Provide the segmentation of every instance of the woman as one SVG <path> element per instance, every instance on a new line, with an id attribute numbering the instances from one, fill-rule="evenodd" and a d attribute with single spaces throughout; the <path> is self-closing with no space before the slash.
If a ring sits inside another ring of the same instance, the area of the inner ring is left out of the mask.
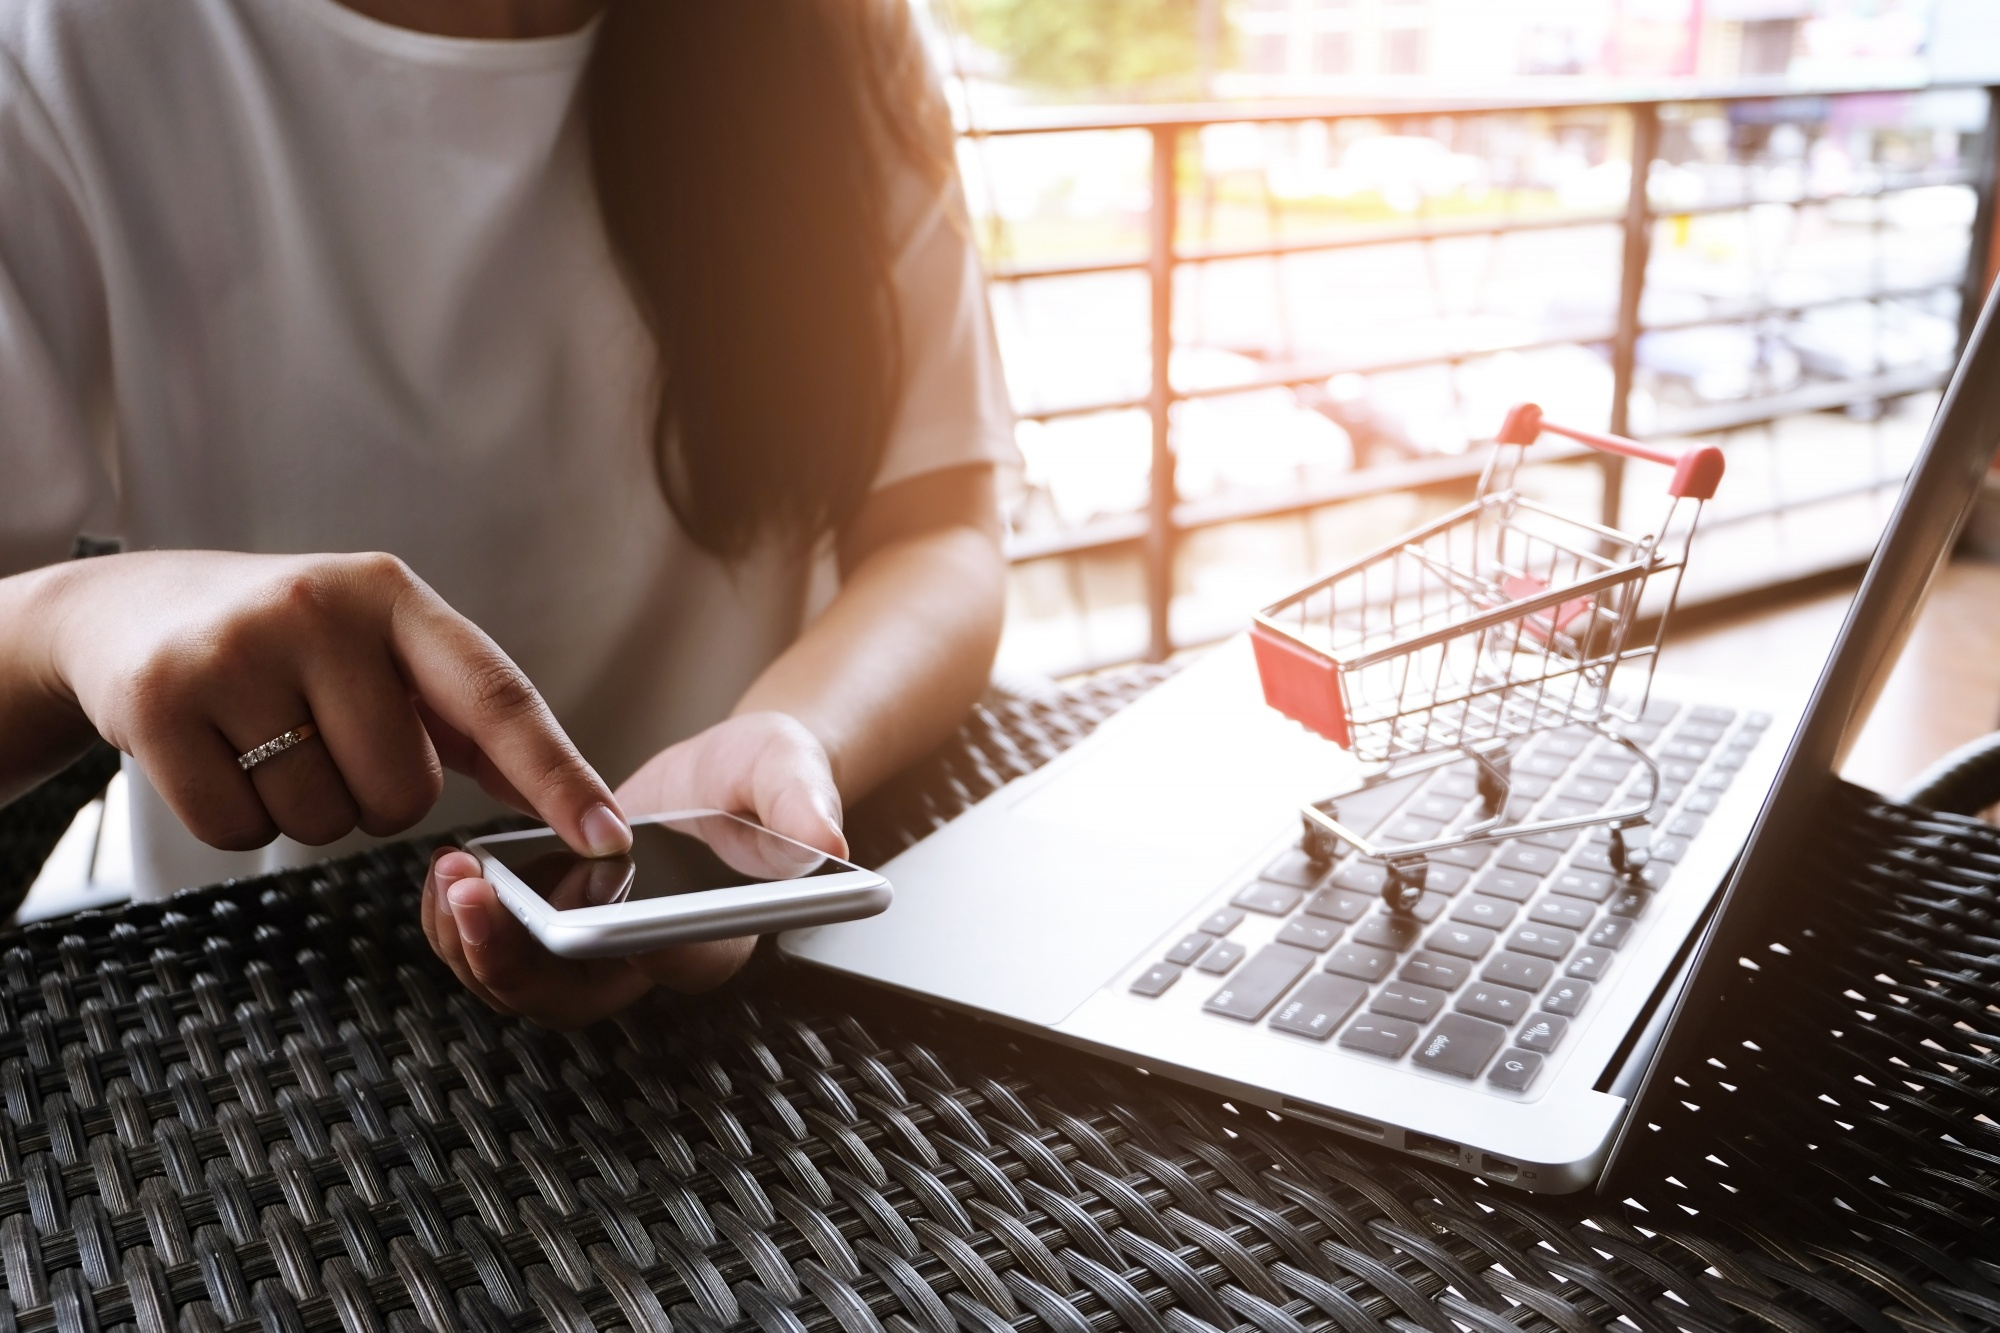
<path id="1" fill-rule="evenodd" d="M 186 0 L 13 0 L 0 8 L 0 574 L 0 800 L 58 769 L 100 733 L 129 756 L 141 890 L 165 891 L 492 813 L 474 788 L 546 820 L 581 852 L 622 851 L 631 813 L 695 806 L 729 807 L 838 854 L 841 806 L 945 735 L 984 684 L 1003 603 L 993 470 L 1012 458 L 1006 401 L 950 174 L 950 135 L 899 0 Z M 462 852 L 437 857 L 424 890 L 424 928 L 459 978 L 496 1007 L 560 1026 L 593 1021 L 659 982 L 692 988 L 721 981 L 747 956 L 749 941 L 671 949 L 619 964 L 563 965 L 535 946 Z M 129 555 L 61 561 L 79 534 L 119 535 Z"/>

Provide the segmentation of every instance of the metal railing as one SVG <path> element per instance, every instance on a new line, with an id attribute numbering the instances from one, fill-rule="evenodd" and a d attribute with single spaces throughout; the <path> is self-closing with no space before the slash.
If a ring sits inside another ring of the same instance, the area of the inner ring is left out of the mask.
<path id="1" fill-rule="evenodd" d="M 1313 384 L 1347 372 L 1375 375 L 1577 343 L 1609 348 L 1612 383 L 1609 430 L 1633 434 L 1632 405 L 1641 335 L 1801 313 L 1820 305 L 1905 300 L 1938 292 L 1939 286 L 1882 288 L 1810 301 L 1760 302 L 1691 319 L 1645 323 L 1641 314 L 1653 235 L 1661 221 L 1736 211 L 1769 204 L 1812 205 L 1942 185 L 1969 185 L 1978 197 L 1963 275 L 1952 285 L 1960 295 L 1960 347 L 1992 275 L 2000 87 L 1971 82 L 1861 86 L 1803 87 L 1769 81 L 1723 87 L 1685 86 L 1626 95 L 1214 104 L 1126 108 L 1021 108 L 966 132 L 975 139 L 1142 130 L 1152 142 L 1147 246 L 1143 254 L 1040 264 L 995 263 L 988 280 L 998 286 L 1116 273 L 1144 274 L 1148 285 L 1150 361 L 1147 392 L 1026 408 L 1023 419 L 1046 421 L 1121 410 L 1145 410 L 1150 420 L 1150 479 L 1144 512 L 1101 516 L 1070 529 L 1017 535 L 1009 545 L 1015 562 L 1068 558 L 1137 547 L 1143 554 L 1148 657 L 1159 661 L 1177 649 L 1171 621 L 1176 553 L 1185 534 L 1221 525 L 1282 516 L 1393 492 L 1463 485 L 1478 474 L 1479 456 L 1439 455 L 1366 468 L 1285 494 L 1183 500 L 1177 491 L 1173 407 L 1191 399 Z M 1621 229 L 1619 286 L 1612 325 L 1505 343 L 1443 348 L 1428 355 L 1364 362 L 1298 361 L 1225 386 L 1180 386 L 1172 379 L 1176 274 L 1188 266 L 1536 231 L 1611 227 Z M 1424 220 L 1318 237 L 1278 236 L 1256 244 L 1185 244 L 1181 238 L 1181 150 L 1189 137 L 1218 124 L 1280 125 L 1365 119 L 1392 123 L 1597 110 L 1630 118 L 1630 176 L 1623 208 L 1545 217 Z M 1888 175 L 1859 190 L 1661 207 L 1650 188 L 1668 108 L 1797 102 L 1977 88 L 1986 100 L 1986 125 L 1967 167 Z M 1800 414 L 1888 400 L 1939 387 L 1949 368 L 1930 366 L 1883 370 L 1870 376 L 1696 408 L 1645 432 L 1657 438 L 1730 432 Z M 1623 485 L 1623 460 L 1602 458 L 1604 520 L 1616 523 Z"/>

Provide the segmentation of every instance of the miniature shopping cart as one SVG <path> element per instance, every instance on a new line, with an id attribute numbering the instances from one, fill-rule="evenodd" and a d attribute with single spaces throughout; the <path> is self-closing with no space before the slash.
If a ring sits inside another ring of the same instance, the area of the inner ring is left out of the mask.
<path id="1" fill-rule="evenodd" d="M 1359 787 L 1302 808 L 1305 850 L 1316 863 L 1328 863 L 1343 842 L 1388 867 L 1383 895 L 1393 910 L 1411 911 L 1422 898 L 1429 854 L 1460 846 L 1609 824 L 1611 866 L 1624 879 L 1640 875 L 1645 855 L 1626 835 L 1645 824 L 1660 786 L 1657 763 L 1624 734 L 1644 712 L 1657 651 L 1674 603 L 1704 502 L 1712 497 L 1725 467 L 1721 450 L 1708 445 L 1677 454 L 1626 439 L 1546 424 L 1537 405 L 1521 404 L 1508 412 L 1471 503 L 1265 609 L 1254 619 L 1252 643 L 1267 703 L 1355 754 L 1367 774 Z M 1515 488 L 1522 455 L 1546 431 L 1601 451 L 1671 466 L 1667 513 L 1657 532 L 1638 537 L 1555 513 Z M 1630 785 L 1626 802 L 1568 817 L 1529 819 L 1512 796 L 1510 760 L 1524 737 L 1567 728 L 1586 728 L 1635 755 L 1647 776 Z M 1472 819 L 1427 840 L 1381 845 L 1339 819 L 1340 801 L 1390 782 L 1468 760 L 1475 766 L 1479 801 Z M 1644 602 L 1650 630 L 1635 642 Z"/>

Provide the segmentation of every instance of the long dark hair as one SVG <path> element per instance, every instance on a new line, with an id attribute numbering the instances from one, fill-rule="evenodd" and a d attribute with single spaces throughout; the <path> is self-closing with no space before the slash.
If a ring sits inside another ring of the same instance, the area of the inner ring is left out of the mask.
<path id="1" fill-rule="evenodd" d="M 589 86 L 589 124 L 597 188 L 609 235 L 660 349 L 656 463 L 665 498 L 693 540 L 718 555 L 738 557 L 768 537 L 803 546 L 851 518 L 870 490 L 903 389 L 899 315 L 891 281 L 890 182 L 903 164 L 942 189 L 952 163 L 950 123 L 927 71 L 905 0 L 610 0 L 599 32 Z"/>

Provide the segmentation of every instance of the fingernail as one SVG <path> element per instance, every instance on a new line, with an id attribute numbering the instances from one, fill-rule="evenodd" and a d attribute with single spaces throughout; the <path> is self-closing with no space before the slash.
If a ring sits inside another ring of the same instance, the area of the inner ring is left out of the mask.
<path id="1" fill-rule="evenodd" d="M 618 855 L 631 849 L 632 835 L 629 825 L 610 806 L 599 803 L 585 812 L 580 822 L 581 831 L 587 848 L 591 855 L 600 857 Z"/>
<path id="2" fill-rule="evenodd" d="M 490 924 L 478 901 L 476 892 L 467 884 L 453 885 L 445 900 L 453 907 L 452 914 L 462 940 L 472 947 L 479 947 L 488 936 Z"/>

